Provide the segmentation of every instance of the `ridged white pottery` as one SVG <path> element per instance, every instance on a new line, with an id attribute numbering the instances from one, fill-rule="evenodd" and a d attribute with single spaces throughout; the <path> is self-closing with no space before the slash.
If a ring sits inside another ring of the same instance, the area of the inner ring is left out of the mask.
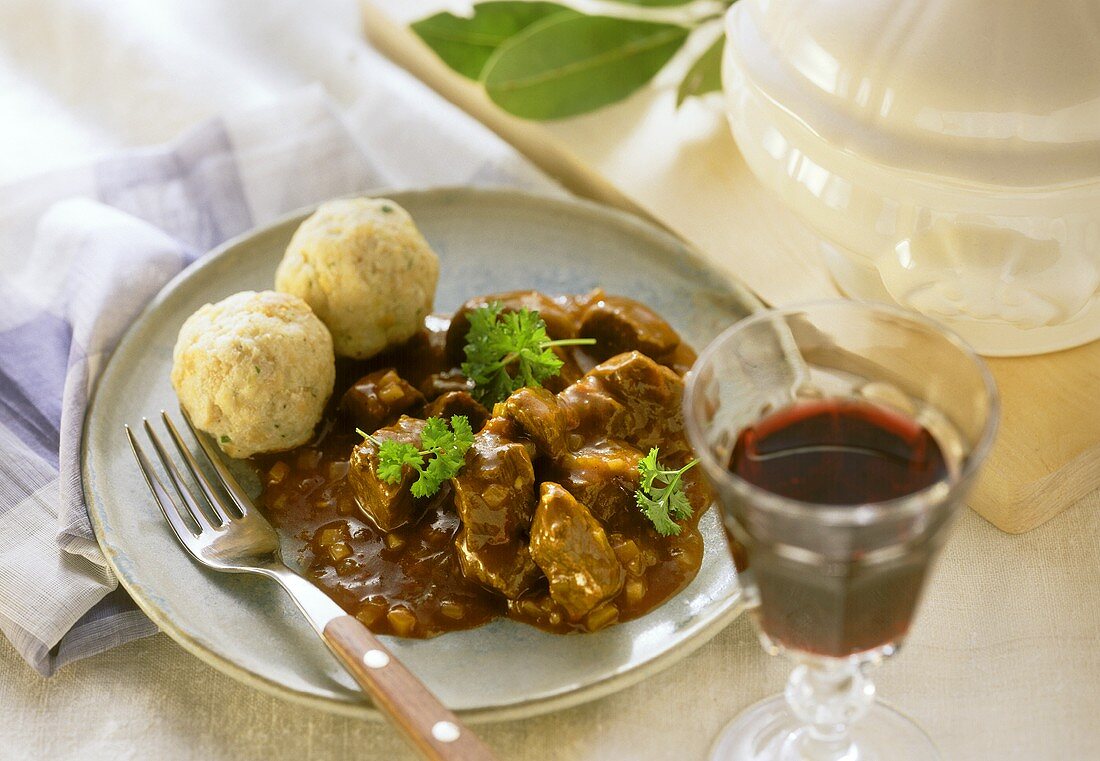
<path id="1" fill-rule="evenodd" d="M 1035 354 L 1079 345 L 1100 337 L 1100 2 L 1094 0 L 739 0 L 728 13 L 723 76 L 731 129 L 749 166 L 816 234 L 838 286 L 853 296 L 893 300 L 947 323 L 987 355 Z"/>

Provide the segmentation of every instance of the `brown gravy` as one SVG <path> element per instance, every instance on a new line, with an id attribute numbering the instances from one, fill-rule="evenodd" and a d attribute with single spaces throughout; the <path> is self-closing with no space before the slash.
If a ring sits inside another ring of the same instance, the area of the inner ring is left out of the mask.
<path id="1" fill-rule="evenodd" d="M 579 620 L 572 620 L 550 595 L 545 577 L 517 599 L 510 600 L 463 575 L 454 545 L 461 525 L 448 484 L 429 501 L 417 519 L 388 532 L 380 530 L 361 514 L 347 476 L 352 449 L 362 441 L 349 415 L 340 408 L 340 395 L 365 373 L 391 367 L 428 398 L 461 385 L 463 380 L 447 350 L 447 319 L 430 318 L 423 332 L 406 345 L 367 362 L 339 362 L 336 391 L 314 441 L 293 451 L 256 458 L 264 488 L 257 504 L 285 539 L 289 540 L 306 575 L 351 614 L 375 632 L 422 638 L 478 626 L 502 615 L 554 632 L 590 631 L 643 615 L 676 594 L 694 578 L 702 559 L 703 543 L 696 525 L 710 498 L 698 467 L 686 473 L 684 484 L 695 511 L 677 536 L 660 536 L 635 505 L 599 517 L 626 576 L 620 592 Z M 662 463 L 680 468 L 693 457 L 677 416 L 656 412 L 630 451 L 660 445 Z M 582 425 L 569 432 L 570 451 L 584 450 L 599 469 L 633 468 L 615 460 L 622 443 L 600 428 Z M 682 375 L 695 357 L 689 347 L 679 344 L 657 359 Z M 584 297 L 558 298 L 563 320 L 573 319 L 601 293 Z M 564 480 L 556 462 L 538 456 L 534 460 L 536 481 Z M 574 376 L 591 368 L 598 360 L 579 347 L 567 349 Z M 572 390 L 572 404 L 585 405 L 584 395 Z"/>

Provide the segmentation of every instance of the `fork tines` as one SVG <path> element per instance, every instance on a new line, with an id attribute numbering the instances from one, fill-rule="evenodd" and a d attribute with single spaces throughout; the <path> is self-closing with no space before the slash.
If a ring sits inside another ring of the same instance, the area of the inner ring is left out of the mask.
<path id="1" fill-rule="evenodd" d="M 161 410 L 161 418 L 174 446 L 177 455 L 190 479 L 186 479 L 148 420 L 143 418 L 143 426 L 172 487 L 171 492 L 167 489 L 130 426 L 124 426 L 129 442 L 148 486 L 166 519 L 180 540 L 186 545 L 188 537 L 195 537 L 209 531 L 216 531 L 236 519 L 243 518 L 249 511 L 249 501 L 203 434 L 196 431 L 184 413 L 185 423 L 200 446 L 207 461 L 217 476 L 218 488 L 205 474 L 168 414 Z M 191 484 L 197 485 L 201 498 L 197 495 Z M 219 487 L 228 495 L 228 499 L 219 493 Z"/>

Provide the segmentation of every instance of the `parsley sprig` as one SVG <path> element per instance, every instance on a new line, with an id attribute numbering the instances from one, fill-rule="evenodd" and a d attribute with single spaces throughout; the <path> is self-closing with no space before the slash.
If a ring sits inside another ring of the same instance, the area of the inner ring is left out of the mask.
<path id="1" fill-rule="evenodd" d="M 466 416 L 451 416 L 449 429 L 446 421 L 439 417 L 428 418 L 421 434 L 421 449 L 410 443 L 386 439 L 380 440 L 358 429 L 358 433 L 378 446 L 378 460 L 377 473 L 380 479 L 388 483 L 397 484 L 403 479 L 405 465 L 420 474 L 411 487 L 412 496 L 419 498 L 430 497 L 438 491 L 444 482 L 456 475 L 464 464 L 466 452 L 473 443 L 474 435 Z"/>
<path id="2" fill-rule="evenodd" d="M 678 470 L 666 468 L 658 461 L 659 449 L 654 447 L 639 461 L 638 470 L 641 474 L 641 482 L 635 493 L 636 503 L 662 536 L 678 535 L 681 531 L 681 526 L 674 521 L 685 519 L 692 515 L 692 507 L 688 498 L 683 489 L 682 480 L 684 473 L 698 463 L 698 459 L 693 460 Z"/>
<path id="3" fill-rule="evenodd" d="M 551 350 L 556 346 L 595 344 L 595 339 L 585 338 L 551 340 L 546 331 L 546 325 L 537 311 L 524 308 L 517 311 L 505 313 L 499 301 L 469 312 L 470 328 L 466 335 L 465 360 L 461 366 L 463 374 L 475 384 L 473 394 L 481 402 L 490 405 L 505 399 L 513 392 L 526 386 L 540 386 L 543 381 L 558 374 L 564 362 Z"/>

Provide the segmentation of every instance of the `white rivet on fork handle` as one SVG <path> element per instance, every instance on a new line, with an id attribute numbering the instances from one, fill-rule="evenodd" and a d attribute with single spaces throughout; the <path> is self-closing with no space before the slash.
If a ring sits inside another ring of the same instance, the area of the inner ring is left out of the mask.
<path id="1" fill-rule="evenodd" d="M 440 742 L 448 743 L 453 742 L 458 739 L 460 735 L 460 731 L 457 725 L 449 721 L 439 721 L 433 725 L 431 732 L 433 737 Z"/>
<path id="2" fill-rule="evenodd" d="M 382 650 L 372 649 L 366 652 L 363 657 L 363 661 L 366 666 L 373 669 L 379 669 L 388 665 L 390 661 L 389 655 Z"/>
<path id="3" fill-rule="evenodd" d="M 375 703 L 406 736 L 423 757 L 443 761 L 492 761 L 497 757 L 473 732 L 466 730 L 457 718 L 407 669 L 387 649 L 359 620 L 348 615 L 334 617 L 324 626 L 323 635 L 330 647 L 368 695 L 375 699 Z M 301 583 L 329 601 L 322 591 L 302 578 Z"/>

